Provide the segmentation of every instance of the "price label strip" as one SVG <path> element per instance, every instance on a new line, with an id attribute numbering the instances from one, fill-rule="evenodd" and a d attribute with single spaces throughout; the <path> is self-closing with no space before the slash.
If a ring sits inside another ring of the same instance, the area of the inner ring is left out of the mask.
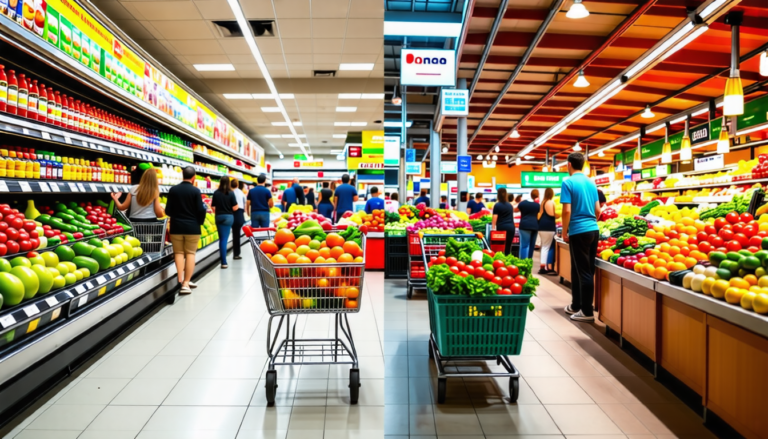
<path id="1" fill-rule="evenodd" d="M 72 139 L 68 136 L 64 136 L 64 139 L 65 143 L 70 144 L 71 146 L 72 142 Z"/>
<path id="2" fill-rule="evenodd" d="M 38 182 L 39 186 L 42 192 L 50 192 L 51 190 L 47 182 Z"/>
<path id="3" fill-rule="evenodd" d="M 132 263 L 129 263 L 127 266 L 129 270 L 133 270 L 137 267 Z"/>
<path id="4" fill-rule="evenodd" d="M 81 192 L 86 192 L 86 190 L 83 184 L 81 183 L 77 183 L 77 185 Z"/>
<path id="5" fill-rule="evenodd" d="M 33 192 L 29 183 L 25 181 L 20 181 L 19 183 L 20 187 L 23 192 Z"/>
<path id="6" fill-rule="evenodd" d="M 7 328 L 17 323 L 13 315 L 9 314 L 0 318 L 0 324 L 3 328 Z"/>
<path id="7" fill-rule="evenodd" d="M 92 183 L 90 183 L 90 187 L 92 192 L 98 192 L 98 189 L 96 184 Z"/>
<path id="8" fill-rule="evenodd" d="M 55 297 L 48 297 L 50 298 L 46 298 L 45 300 L 49 307 L 51 308 L 55 306 L 59 303 L 57 298 Z"/>
<path id="9" fill-rule="evenodd" d="M 8 186 L 7 185 L 5 181 L 0 180 L 0 192 L 9 192 Z"/>
<path id="10" fill-rule="evenodd" d="M 122 268 L 118 268 L 117 271 L 118 275 L 124 275 L 125 273 L 124 269 L 121 267 Z"/>
<path id="11" fill-rule="evenodd" d="M 69 189 L 70 187 L 71 192 L 79 192 L 79 190 L 76 184 L 71 182 L 69 184 L 68 182 Z"/>
<path id="12" fill-rule="evenodd" d="M 75 287 L 75 291 L 79 294 L 81 294 L 85 293 L 86 289 L 83 285 L 79 285 Z"/>
<path id="13" fill-rule="evenodd" d="M 58 183 L 50 183 L 50 185 L 52 192 L 60 192 L 60 188 Z"/>
<path id="14" fill-rule="evenodd" d="M 31 305 L 24 307 L 23 310 L 27 316 L 27 317 L 31 317 L 40 313 L 40 311 L 36 304 L 31 304 Z"/>
<path id="15" fill-rule="evenodd" d="M 78 307 L 80 307 L 84 306 L 87 302 L 88 300 L 88 296 L 86 295 L 81 297 L 80 298 L 78 302 Z"/>
<path id="16" fill-rule="evenodd" d="M 48 132 L 43 131 L 41 134 L 43 139 L 48 140 L 52 139 L 51 138 Z"/>
<path id="17" fill-rule="evenodd" d="M 102 275 L 103 276 L 98 276 L 96 279 L 96 281 L 98 285 L 102 285 L 107 282 L 107 279 Z"/>

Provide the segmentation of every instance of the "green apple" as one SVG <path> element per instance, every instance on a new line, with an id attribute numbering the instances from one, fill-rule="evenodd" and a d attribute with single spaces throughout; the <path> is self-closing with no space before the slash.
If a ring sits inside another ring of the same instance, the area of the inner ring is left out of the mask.
<path id="1" fill-rule="evenodd" d="M 32 263 L 30 262 L 28 258 L 21 256 L 17 256 L 10 261 L 11 266 L 14 267 L 20 266 L 31 267 Z"/>
<path id="2" fill-rule="evenodd" d="M 12 267 L 11 263 L 7 260 L 2 258 L 0 258 L 0 272 L 10 272 L 10 271 Z"/>
<path id="3" fill-rule="evenodd" d="M 87 278 L 91 276 L 90 270 L 84 267 L 82 267 L 78 269 L 76 273 L 79 272 L 82 274 L 83 278 Z"/>
<path id="4" fill-rule="evenodd" d="M 66 281 L 64 277 L 65 276 L 59 275 L 53 278 L 53 288 L 54 290 L 62 288 L 66 285 Z"/>
<path id="5" fill-rule="evenodd" d="M 78 269 L 79 270 L 75 270 L 72 274 L 74 274 L 76 278 L 77 281 L 81 281 L 83 278 L 83 273 Z"/>
<path id="6" fill-rule="evenodd" d="M 44 294 L 48 293 L 51 289 L 53 285 L 53 276 L 49 269 L 42 265 L 36 264 L 32 266 L 32 271 L 37 275 L 39 282 L 39 287 L 38 294 Z"/>
<path id="7" fill-rule="evenodd" d="M 37 274 L 30 268 L 26 266 L 14 266 L 10 273 L 11 274 L 16 277 L 23 283 L 25 291 L 24 298 L 29 299 L 33 298 L 39 290 L 40 284 Z"/>
<path id="8" fill-rule="evenodd" d="M 57 254 L 51 251 L 47 251 L 49 252 L 45 252 L 40 255 L 43 259 L 45 261 L 45 265 L 48 267 L 55 267 L 57 266 L 59 262 L 59 258 Z"/>
<path id="9" fill-rule="evenodd" d="M 39 255 L 28 259 L 32 265 L 32 266 L 37 265 L 47 266 L 46 265 L 45 260 Z"/>
<path id="10" fill-rule="evenodd" d="M 77 279 L 75 274 L 73 273 L 67 273 L 64 277 L 66 284 L 67 285 L 71 285 L 77 282 Z"/>
<path id="11" fill-rule="evenodd" d="M 61 276 L 64 276 L 69 273 L 69 269 L 67 265 L 66 266 L 63 262 L 59 262 L 61 263 L 57 264 L 56 268 L 59 272 Z"/>
<path id="12" fill-rule="evenodd" d="M 4 305 L 11 306 L 19 304 L 24 297 L 25 293 L 25 287 L 20 279 L 8 272 L 0 272 L 0 293 L 3 299 L 2 301 Z"/>

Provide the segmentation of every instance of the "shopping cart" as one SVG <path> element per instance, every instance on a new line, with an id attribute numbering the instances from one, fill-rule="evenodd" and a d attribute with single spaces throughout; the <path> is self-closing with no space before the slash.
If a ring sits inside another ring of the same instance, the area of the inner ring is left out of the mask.
<path id="1" fill-rule="evenodd" d="M 507 355 L 519 355 L 522 344 L 530 295 L 498 295 L 482 297 L 474 297 L 454 295 L 436 295 L 431 289 L 427 288 L 431 334 L 429 348 L 429 357 L 434 360 L 438 373 L 438 403 L 445 403 L 448 377 L 509 377 L 509 393 L 511 402 L 516 402 L 519 394 L 519 372 L 509 359 Z M 443 249 L 449 238 L 460 240 L 465 242 L 474 238 L 480 247 L 488 249 L 486 240 L 471 235 L 443 235 L 424 235 L 422 242 L 425 262 Z M 497 364 L 503 366 L 505 372 L 496 372 L 484 367 L 480 369 L 464 370 L 458 363 L 485 361 L 495 360 Z M 446 372 L 446 365 L 451 362 L 455 372 Z"/>
<path id="2" fill-rule="evenodd" d="M 273 238 L 275 229 L 254 229 L 246 228 L 245 232 L 251 244 L 261 279 L 260 285 L 270 314 L 267 335 L 267 353 L 269 357 L 269 365 L 265 380 L 267 402 L 270 406 L 274 404 L 277 386 L 277 375 L 276 366 L 287 365 L 312 365 L 351 364 L 349 385 L 351 404 L 357 404 L 359 395 L 360 379 L 357 355 L 347 314 L 359 312 L 363 292 L 365 262 L 357 262 L 326 264 L 274 264 L 260 247 L 261 242 Z M 300 314 L 335 314 L 334 338 L 296 339 L 296 323 Z M 272 329 L 274 317 L 280 317 L 273 335 Z M 285 324 L 285 338 L 278 340 L 283 324 Z M 363 255 L 365 247 L 365 236 L 362 242 Z M 291 327 L 291 315 L 296 316 Z"/>
<path id="3" fill-rule="evenodd" d="M 407 297 L 408 299 L 412 298 L 415 289 L 426 290 L 426 267 L 432 256 L 438 256 L 439 252 L 445 249 L 445 245 L 451 237 L 459 241 L 479 239 L 476 234 L 426 234 L 419 238 L 419 233 L 409 234 L 409 250 L 410 258 L 408 268 Z"/>
<path id="4" fill-rule="evenodd" d="M 141 247 L 144 253 L 160 253 L 165 247 L 166 239 L 165 241 L 168 218 L 162 219 L 155 222 L 131 222 L 122 211 L 115 209 L 114 214 L 121 223 L 129 224 L 132 228 L 132 233 L 141 243 Z"/>

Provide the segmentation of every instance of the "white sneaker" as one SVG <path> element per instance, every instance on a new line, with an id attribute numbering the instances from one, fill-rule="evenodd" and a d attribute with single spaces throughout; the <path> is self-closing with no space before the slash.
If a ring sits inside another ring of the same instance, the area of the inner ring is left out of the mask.
<path id="1" fill-rule="evenodd" d="M 191 294 L 192 292 L 192 290 L 188 287 L 184 287 L 182 286 L 179 293 L 182 295 Z"/>
<path id="2" fill-rule="evenodd" d="M 582 311 L 578 311 L 569 318 L 572 320 L 582 322 L 594 322 L 594 316 L 588 316 L 584 315 Z"/>
<path id="3" fill-rule="evenodd" d="M 190 288 L 195 289 L 193 288 L 197 288 L 197 285 L 193 282 L 190 281 L 188 284 Z"/>
<path id="4" fill-rule="evenodd" d="M 577 311 L 572 308 L 570 304 L 564 308 L 565 313 L 571 315 L 575 314 L 579 311 Z"/>

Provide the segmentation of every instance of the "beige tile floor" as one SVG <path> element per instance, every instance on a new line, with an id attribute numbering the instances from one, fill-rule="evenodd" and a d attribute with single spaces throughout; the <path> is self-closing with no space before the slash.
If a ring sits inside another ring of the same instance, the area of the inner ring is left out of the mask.
<path id="1" fill-rule="evenodd" d="M 411 300 L 406 299 L 405 281 L 387 281 L 385 290 L 384 343 L 386 387 L 385 439 L 459 439 L 551 439 L 560 438 L 629 439 L 715 438 L 702 424 L 701 419 L 624 352 L 604 336 L 595 325 L 571 323 L 561 309 L 570 302 L 570 293 L 556 282 L 556 277 L 542 277 L 534 312 L 528 314 L 525 336 L 521 355 L 511 359 L 521 373 L 519 398 L 516 404 L 508 403 L 508 378 L 449 378 L 446 404 L 436 404 L 437 385 L 436 370 L 428 358 L 429 321 L 425 294 L 417 292 Z M 497 369 L 493 361 L 484 365 L 490 369 Z"/>
<path id="2" fill-rule="evenodd" d="M 173 305 L 165 306 L 125 336 L 56 390 L 43 397 L 38 407 L 29 411 L 5 438 L 24 439 L 123 439 L 247 439 L 382 438 L 384 434 L 385 370 L 381 337 L 384 318 L 384 273 L 367 273 L 361 313 L 349 316 L 360 359 L 362 387 L 358 406 L 349 406 L 348 366 L 308 366 L 282 367 L 278 372 L 278 391 L 276 407 L 266 407 L 263 377 L 266 370 L 266 336 L 268 316 L 263 295 L 258 287 L 252 253 L 244 247 L 243 260 L 231 262 L 228 270 L 215 269 L 198 282 L 199 288 Z M 330 314 L 299 318 L 297 333 L 308 337 L 331 335 L 333 321 Z"/>

